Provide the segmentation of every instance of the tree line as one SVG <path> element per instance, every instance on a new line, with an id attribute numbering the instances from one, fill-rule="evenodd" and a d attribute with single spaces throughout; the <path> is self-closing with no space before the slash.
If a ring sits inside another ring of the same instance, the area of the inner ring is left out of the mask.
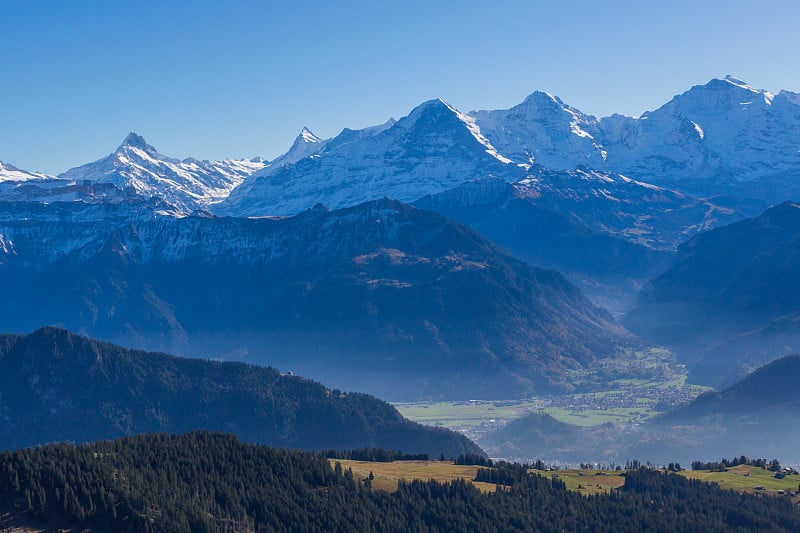
<path id="1" fill-rule="evenodd" d="M 182 435 L 151 434 L 81 445 L 59 444 L 0 453 L 0 513 L 19 524 L 54 524 L 69 528 L 122 531 L 347 531 L 597 531 L 800 531 L 800 514 L 788 500 L 741 494 L 672 474 L 644 468 L 626 473 L 626 486 L 609 494 L 586 497 L 567 490 L 563 482 L 530 472 L 522 465 L 503 465 L 479 469 L 477 479 L 503 486 L 493 493 L 481 493 L 468 479 L 444 483 L 433 481 L 401 481 L 395 493 L 372 490 L 368 479 L 361 479 L 321 453 L 281 449 L 245 443 L 228 434 L 199 432 Z"/>

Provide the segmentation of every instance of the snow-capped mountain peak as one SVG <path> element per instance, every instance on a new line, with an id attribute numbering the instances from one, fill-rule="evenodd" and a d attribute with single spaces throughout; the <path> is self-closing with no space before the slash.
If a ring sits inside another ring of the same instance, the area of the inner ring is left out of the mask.
<path id="1" fill-rule="evenodd" d="M 119 147 L 118 151 L 126 147 L 137 148 L 143 150 L 147 152 L 157 153 L 156 149 L 153 146 L 149 145 L 143 137 L 134 132 L 130 132 L 123 141 Z"/>
<path id="2" fill-rule="evenodd" d="M 729 74 L 724 77 L 724 81 L 725 81 L 738 87 L 747 89 L 752 91 L 757 92 L 757 90 L 753 88 L 745 82 L 738 78 L 734 76 Z"/>
<path id="3" fill-rule="evenodd" d="M 299 138 L 306 142 L 311 143 L 318 143 L 322 142 L 322 139 L 315 135 L 312 131 L 305 126 L 300 133 Z"/>
<path id="4" fill-rule="evenodd" d="M 557 97 L 547 92 L 537 91 L 530 95 L 521 103 L 507 110 L 475 111 L 470 114 L 482 131 L 504 155 L 520 163 L 541 165 L 558 170 L 567 170 L 579 165 L 602 167 L 607 155 L 601 143 L 595 140 L 597 124 L 597 119 L 567 105 Z"/>
<path id="5" fill-rule="evenodd" d="M 201 161 L 190 157 L 183 161 L 162 155 L 141 136 L 132 132 L 124 140 L 117 150 L 103 159 L 74 168 L 57 177 L 78 182 L 86 181 L 105 184 L 112 184 L 122 189 L 135 191 L 137 195 L 159 197 L 188 213 L 223 199 L 249 175 L 265 167 L 263 162 L 249 160 Z"/>
<path id="6" fill-rule="evenodd" d="M 265 173 L 271 173 L 283 166 L 293 164 L 307 157 L 318 154 L 324 150 L 330 139 L 323 139 L 314 134 L 309 128 L 304 127 L 295 139 L 289 150 L 284 154 L 274 159 L 264 170 Z"/>
<path id="7" fill-rule="evenodd" d="M 551 92 L 537 90 L 529 95 L 516 107 L 520 109 L 537 109 L 552 104 L 554 107 L 561 108 L 565 106 L 564 102 L 558 97 L 550 93 Z"/>
<path id="8" fill-rule="evenodd" d="M 438 117 L 442 117 L 454 115 L 450 105 L 440 98 L 436 98 L 423 102 L 412 109 L 406 117 L 402 118 L 398 122 L 398 127 L 408 128 L 412 127 L 422 120 L 433 120 Z"/>
<path id="9" fill-rule="evenodd" d="M 774 95 L 768 91 L 754 88 L 742 80 L 731 75 L 725 75 L 724 81 L 738 88 L 749 92 L 755 95 L 759 95 L 763 96 L 764 102 L 767 105 L 771 105 L 774 98 Z"/>
<path id="10" fill-rule="evenodd" d="M 648 120 L 661 120 L 665 117 L 677 118 L 685 122 L 689 120 L 699 125 L 705 130 L 709 129 L 705 123 L 721 120 L 720 128 L 731 133 L 744 125 L 740 122 L 747 116 L 752 116 L 767 111 L 774 99 L 774 95 L 763 89 L 757 89 L 737 78 L 727 76 L 723 78 L 715 78 L 703 85 L 697 85 L 678 95 L 656 110 L 644 113 L 641 118 Z"/>
<path id="11" fill-rule="evenodd" d="M 443 99 L 437 98 L 425 102 L 413 109 L 406 118 L 400 120 L 396 126 L 408 129 L 413 128 L 420 128 L 424 130 L 429 128 L 454 127 L 463 127 L 467 129 L 473 138 L 485 148 L 485 152 L 503 164 L 511 164 L 512 160 L 502 156 L 482 132 L 474 117 L 461 112 Z"/>
<path id="12" fill-rule="evenodd" d="M 497 150 L 472 117 L 462 113 L 442 99 L 434 99 L 421 104 L 400 120 L 364 130 L 345 130 L 338 136 L 324 142 L 324 147 L 301 159 L 296 159 L 297 143 L 274 163 L 248 180 L 215 209 L 221 214 L 256 216 L 293 214 L 321 203 L 333 209 L 387 196 L 402 201 L 412 201 L 425 195 L 440 192 L 471 179 L 488 176 L 501 176 L 512 181 L 524 178 L 525 172 Z M 323 143 L 314 143 L 314 148 Z"/>

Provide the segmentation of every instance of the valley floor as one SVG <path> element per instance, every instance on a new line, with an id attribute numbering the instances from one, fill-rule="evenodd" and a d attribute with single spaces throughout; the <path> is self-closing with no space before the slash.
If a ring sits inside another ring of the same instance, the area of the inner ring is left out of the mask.
<path id="1" fill-rule="evenodd" d="M 416 402 L 398 402 L 394 404 L 403 416 L 417 422 L 456 430 L 477 441 L 509 422 L 530 413 L 545 413 L 562 422 L 584 427 L 591 427 L 609 423 L 630 427 L 641 423 L 670 408 L 690 402 L 709 388 L 686 384 L 686 368 L 675 361 L 673 354 L 663 349 L 652 348 L 644 350 L 623 350 L 613 358 L 601 359 L 589 369 L 573 372 L 569 380 L 576 385 L 576 392 L 562 395 L 533 397 L 517 400 L 495 400 L 479 399 L 449 402 L 422 401 Z"/>

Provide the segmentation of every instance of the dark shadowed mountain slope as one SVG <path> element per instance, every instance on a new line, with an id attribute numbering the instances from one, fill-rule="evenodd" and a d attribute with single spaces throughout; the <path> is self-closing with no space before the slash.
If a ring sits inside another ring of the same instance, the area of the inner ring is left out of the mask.
<path id="1" fill-rule="evenodd" d="M 531 168 L 532 176 L 516 184 L 520 196 L 527 198 L 540 207 L 554 211 L 577 221 L 595 232 L 609 234 L 656 249 L 673 250 L 681 243 L 701 232 L 740 220 L 745 216 L 742 212 L 753 214 L 761 211 L 747 211 L 752 205 L 725 198 L 704 199 L 632 179 L 621 174 L 601 172 L 583 167 L 572 170 L 556 172 L 540 168 Z M 758 204 L 760 210 L 766 204 Z"/>
<path id="2" fill-rule="evenodd" d="M 204 429 L 232 432 L 244 440 L 276 446 L 311 449 L 376 447 L 450 456 L 466 452 L 480 452 L 476 446 L 463 436 L 442 429 L 425 427 L 405 419 L 391 406 L 371 396 L 328 389 L 318 383 L 298 377 L 283 375 L 275 369 L 241 364 L 178 358 L 162 354 L 130 350 L 53 328 L 44 328 L 26 336 L 0 334 L 0 418 L 3 430 L 0 434 L 0 449 L 16 448 L 56 441 L 89 441 L 147 432 L 181 432 Z"/>
<path id="3" fill-rule="evenodd" d="M 6 249 L 0 258 L 0 285 L 6 297 L 0 306 L 0 319 L 5 330 L 28 331 L 42 324 L 55 324 L 129 346 L 271 364 L 337 385 L 393 398 L 439 396 L 513 395 L 563 387 L 565 371 L 591 363 L 599 354 L 612 354 L 619 342 L 630 342 L 629 334 L 555 271 L 538 269 L 509 256 L 471 230 L 436 214 L 385 199 L 334 212 L 319 207 L 288 219 L 246 219 L 160 216 L 141 205 L 112 206 L 0 204 L 0 233 Z"/>
<path id="4" fill-rule="evenodd" d="M 488 239 L 506 249 L 518 257 L 536 266 L 558 270 L 574 283 L 597 304 L 616 312 L 626 311 L 632 307 L 643 284 L 662 272 L 671 264 L 672 253 L 654 249 L 607 234 L 599 233 L 588 228 L 575 216 L 570 216 L 539 206 L 523 187 L 495 179 L 469 182 L 447 192 L 425 197 L 414 203 L 419 207 L 441 213 L 452 220 L 466 224 Z"/>
<path id="5" fill-rule="evenodd" d="M 485 436 L 481 441 L 490 456 L 514 459 L 518 459 L 524 462 L 531 462 L 536 459 L 574 462 L 608 460 L 603 454 L 608 452 L 598 445 L 602 442 L 608 445 L 607 434 L 613 431 L 608 428 L 586 428 L 562 422 L 545 413 L 530 413 L 512 421 Z M 614 431 L 619 439 L 620 432 Z"/>
<path id="6" fill-rule="evenodd" d="M 689 404 L 679 408 L 657 419 L 660 423 L 677 423 L 694 422 L 705 417 L 718 416 L 731 419 L 744 416 L 758 417 L 762 418 L 761 423 L 766 424 L 766 418 L 778 420 L 793 411 L 792 418 L 800 419 L 800 397 L 797 393 L 800 382 L 800 355 L 789 355 L 781 358 L 759 368 L 743 379 L 723 390 L 705 393 Z M 795 431 L 800 432 L 800 426 L 794 423 Z"/>
<path id="7" fill-rule="evenodd" d="M 631 456 L 690 459 L 732 457 L 744 454 L 753 457 L 779 458 L 794 465 L 800 460 L 797 443 L 800 438 L 800 398 L 797 393 L 800 382 L 800 355 L 791 355 L 774 361 L 758 369 L 744 379 L 719 392 L 710 392 L 700 396 L 692 402 L 657 418 L 646 424 L 627 449 Z"/>
<path id="8" fill-rule="evenodd" d="M 646 286 L 641 293 L 638 306 L 624 321 L 629 327 L 650 341 L 672 346 L 688 362 L 694 365 L 693 376 L 695 380 L 716 385 L 730 383 L 754 367 L 800 349 L 800 205 L 788 202 L 765 211 L 761 216 L 699 235 L 680 247 L 676 265 Z"/>

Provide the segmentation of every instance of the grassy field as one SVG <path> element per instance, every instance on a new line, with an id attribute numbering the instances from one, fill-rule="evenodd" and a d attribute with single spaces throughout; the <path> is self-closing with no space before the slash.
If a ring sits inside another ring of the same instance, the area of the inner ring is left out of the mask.
<path id="1" fill-rule="evenodd" d="M 524 400 L 517 402 L 501 402 L 483 401 L 471 403 L 466 402 L 404 403 L 393 404 L 404 416 L 415 422 L 458 430 L 470 435 L 481 426 L 488 428 L 501 425 L 509 421 L 520 417 L 529 412 L 544 412 L 563 422 L 586 427 L 609 423 L 626 423 L 641 422 L 657 414 L 653 407 L 657 401 L 648 399 L 637 399 L 632 402 L 633 406 L 592 408 L 588 406 L 595 394 L 582 394 L 564 398 L 574 398 L 575 402 L 567 400 L 554 405 L 552 400 Z"/>
<path id="2" fill-rule="evenodd" d="M 456 465 L 450 461 L 406 461 L 384 462 L 372 462 L 349 460 L 340 460 L 330 459 L 332 466 L 337 462 L 341 463 L 344 469 L 351 468 L 356 479 L 365 480 L 372 471 L 374 478 L 372 484 L 374 489 L 392 492 L 396 490 L 400 479 L 410 481 L 415 479 L 424 480 L 450 481 L 462 478 L 470 481 L 474 479 L 479 467 Z M 472 481 L 482 492 L 495 492 L 495 485 Z"/>
<path id="3" fill-rule="evenodd" d="M 404 479 L 409 481 L 414 479 L 427 480 L 450 481 L 461 478 L 473 481 L 479 467 L 456 465 L 450 461 L 416 461 L 372 462 L 330 459 L 332 465 L 339 461 L 344 469 L 351 468 L 356 479 L 366 479 L 372 471 L 374 478 L 372 488 L 392 492 L 397 489 L 398 481 Z M 784 490 L 787 494 L 798 491 L 800 475 L 789 475 L 782 479 L 776 479 L 771 471 L 755 467 L 739 466 L 730 468 L 727 472 L 694 471 L 690 470 L 679 472 L 682 476 L 707 482 L 717 483 L 720 487 L 745 492 L 778 495 L 778 490 Z M 586 495 L 607 493 L 624 485 L 624 471 L 607 471 L 567 469 L 554 471 L 531 471 L 549 477 L 561 479 L 568 489 Z M 482 492 L 495 492 L 496 485 L 472 481 Z M 756 486 L 763 486 L 764 490 L 755 490 Z"/>
<path id="4" fill-rule="evenodd" d="M 545 413 L 562 422 L 584 427 L 590 427 L 600 425 L 606 423 L 631 423 L 640 422 L 655 415 L 655 411 L 646 407 L 637 408 L 625 407 L 601 409 L 573 409 L 558 407 L 551 407 L 541 410 Z"/>
<path id="5" fill-rule="evenodd" d="M 771 471 L 756 467 L 743 465 L 729 468 L 727 472 L 691 471 L 680 472 L 684 477 L 710 482 L 716 482 L 722 487 L 750 493 L 761 492 L 776 494 L 779 489 L 788 492 L 797 492 L 800 481 L 800 475 L 789 475 L 782 479 L 776 479 Z M 764 491 L 755 490 L 756 485 L 764 487 Z"/>
<path id="6" fill-rule="evenodd" d="M 711 483 L 717 483 L 720 487 L 741 492 L 777 495 L 780 489 L 788 493 L 797 492 L 800 481 L 800 475 L 789 475 L 782 479 L 776 479 L 773 472 L 761 468 L 748 466 L 730 467 L 727 472 L 714 472 L 689 470 L 681 471 L 680 475 L 690 479 L 695 479 Z M 564 481 L 568 489 L 577 491 L 583 494 L 594 494 L 609 491 L 624 485 L 623 471 L 563 470 L 546 473 L 553 477 L 557 477 Z M 757 485 L 765 488 L 763 490 L 756 490 Z"/>
<path id="7" fill-rule="evenodd" d="M 589 495 L 603 493 L 607 493 L 624 485 L 623 471 L 605 471 L 583 470 L 558 470 L 560 471 L 540 472 L 543 475 L 563 480 L 568 490 L 575 491 L 585 495 Z"/>
<path id="8" fill-rule="evenodd" d="M 541 406 L 542 402 L 524 400 L 519 402 L 501 401 L 477 401 L 421 403 L 398 403 L 394 405 L 405 417 L 418 422 L 433 425 L 440 425 L 448 427 L 453 424 L 465 426 L 476 425 L 492 421 L 508 421 L 520 417 L 528 411 Z"/>

